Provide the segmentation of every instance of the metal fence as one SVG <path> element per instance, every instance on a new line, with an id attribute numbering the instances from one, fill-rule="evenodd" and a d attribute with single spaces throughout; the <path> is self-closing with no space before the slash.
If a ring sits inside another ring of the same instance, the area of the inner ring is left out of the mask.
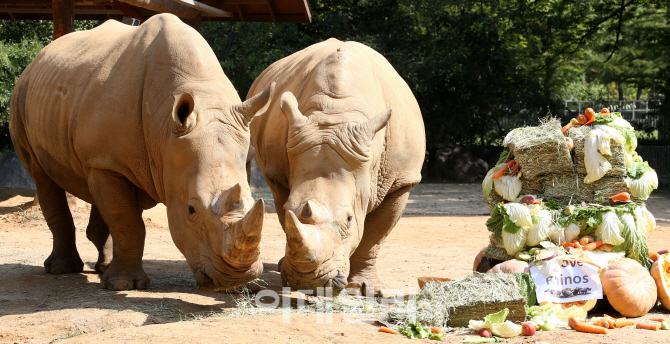
<path id="1" fill-rule="evenodd" d="M 589 107 L 593 108 L 597 113 L 603 108 L 607 108 L 612 112 L 620 112 L 623 118 L 630 122 L 637 130 L 651 130 L 659 128 L 662 123 L 662 116 L 658 115 L 656 110 L 661 104 L 661 100 L 635 100 L 613 101 L 594 101 L 572 100 L 565 100 L 565 110 L 564 114 L 566 118 L 572 118 L 576 117 Z"/>

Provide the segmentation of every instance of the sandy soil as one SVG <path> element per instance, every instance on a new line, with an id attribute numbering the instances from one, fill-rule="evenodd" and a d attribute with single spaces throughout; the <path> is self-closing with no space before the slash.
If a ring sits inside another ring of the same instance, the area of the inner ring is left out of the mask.
<path id="1" fill-rule="evenodd" d="M 195 291 L 195 282 L 182 256 L 172 242 L 167 225 L 164 207 L 159 206 L 144 213 L 147 230 L 144 266 L 152 281 L 151 287 L 144 291 L 111 292 L 98 287 L 99 276 L 92 271 L 97 255 L 94 246 L 84 237 L 89 206 L 82 202 L 72 202 L 71 206 L 77 229 L 79 253 L 86 264 L 84 273 L 56 276 L 44 273 L 43 262 L 51 250 L 51 235 L 38 208 L 21 210 L 20 206 L 32 201 L 33 191 L 0 188 L 0 326 L 0 343 L 108 342 L 112 343 L 126 341 L 168 343 L 180 342 L 189 343 L 221 342 L 252 343 L 264 342 L 281 343 L 315 342 L 326 343 L 405 342 L 404 337 L 378 333 L 372 315 L 335 314 L 331 321 L 316 314 L 292 314 L 286 320 L 282 315 L 222 316 L 227 310 L 236 309 L 235 299 L 226 293 L 205 294 Z M 485 225 L 487 209 L 478 184 L 420 185 L 411 197 L 406 213 L 388 239 L 381 253 L 380 269 L 390 289 L 416 288 L 416 276 L 459 277 L 471 270 L 472 259 L 485 243 L 488 236 Z M 670 333 L 618 328 L 607 335 L 589 335 L 568 331 L 539 333 L 532 337 L 506 340 L 511 343 L 534 343 L 538 341 L 557 343 L 667 343 Z M 272 290 L 280 290 L 281 284 L 276 263 L 283 255 L 285 239 L 275 214 L 266 214 L 261 258 L 266 268 L 262 277 Z M 670 194 L 658 191 L 649 200 L 648 207 L 658 220 L 657 230 L 649 235 L 650 248 L 654 251 L 670 247 L 667 236 L 670 231 Z M 646 317 L 661 316 L 670 317 L 664 309 L 657 307 Z M 460 343 L 463 335 L 446 337 L 445 342 Z M 460 214 L 448 216 L 414 215 L 410 214 Z M 267 197 L 267 190 L 256 190 L 258 194 Z"/>

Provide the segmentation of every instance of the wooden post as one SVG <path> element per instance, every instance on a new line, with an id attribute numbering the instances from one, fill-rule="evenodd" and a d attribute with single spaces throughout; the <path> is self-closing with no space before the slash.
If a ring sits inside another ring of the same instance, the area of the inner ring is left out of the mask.
<path id="1" fill-rule="evenodd" d="M 67 34 L 75 31 L 74 26 L 74 0 L 52 0 L 53 21 L 54 30 L 53 41 L 60 37 Z"/>

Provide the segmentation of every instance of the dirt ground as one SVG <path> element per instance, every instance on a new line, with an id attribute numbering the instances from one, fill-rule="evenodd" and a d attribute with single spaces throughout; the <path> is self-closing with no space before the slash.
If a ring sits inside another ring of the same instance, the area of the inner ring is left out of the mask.
<path id="1" fill-rule="evenodd" d="M 234 297 L 224 293 L 204 294 L 195 290 L 195 281 L 183 257 L 173 243 L 167 225 L 165 209 L 162 205 L 144 212 L 147 229 L 144 268 L 152 280 L 150 288 L 143 291 L 112 292 L 99 288 L 99 276 L 92 271 L 98 253 L 84 235 L 88 216 L 88 204 L 74 201 L 71 205 L 77 229 L 79 253 L 86 264 L 84 273 L 58 276 L 44 273 L 43 262 L 51 250 L 51 235 L 40 212 L 34 209 L 22 210 L 18 207 L 33 200 L 33 191 L 0 188 L 0 343 L 79 343 L 102 342 L 208 343 L 217 342 L 246 343 L 326 343 L 407 342 L 404 337 L 378 333 L 374 324 L 375 316 L 367 314 L 336 314 L 330 319 L 322 314 L 260 315 L 224 316 L 227 311 L 238 309 Z M 381 274 L 391 289 L 416 288 L 418 276 L 459 277 L 471 270 L 473 258 L 486 243 L 488 236 L 485 225 L 487 210 L 479 184 L 427 184 L 414 189 L 405 215 L 388 238 L 380 259 Z M 627 329 L 617 329 L 606 335 L 587 335 L 572 331 L 540 332 L 532 337 L 519 337 L 505 341 L 512 343 L 550 342 L 555 343 L 668 343 L 670 332 Z M 276 262 L 283 256 L 285 239 L 275 214 L 266 214 L 262 243 L 262 258 L 265 268 L 262 278 L 271 290 L 281 290 L 281 284 Z M 670 192 L 656 191 L 648 202 L 648 208 L 657 217 L 658 227 L 649 237 L 650 250 L 670 249 Z M 670 317 L 662 307 L 657 307 L 645 318 L 657 316 Z M 463 340 L 462 331 L 460 336 L 447 336 L 444 342 L 459 343 Z M 257 194 L 267 196 L 267 190 L 256 190 Z"/>

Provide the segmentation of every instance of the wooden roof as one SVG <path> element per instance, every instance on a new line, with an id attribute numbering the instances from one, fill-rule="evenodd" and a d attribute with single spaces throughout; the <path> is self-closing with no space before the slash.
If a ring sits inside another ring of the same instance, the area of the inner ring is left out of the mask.
<path id="1" fill-rule="evenodd" d="M 213 7 L 209 13 L 204 10 L 199 19 L 209 21 L 236 21 L 259 22 L 283 22 L 306 23 L 311 22 L 311 15 L 308 0 L 197 0 L 195 5 L 202 4 Z M 121 20 L 124 15 L 134 17 L 138 16 L 147 18 L 157 13 L 143 8 L 132 6 L 122 1 L 108 0 L 74 0 L 75 20 L 103 20 L 112 19 Z M 52 19 L 52 0 L 0 0 L 0 19 L 19 20 Z M 193 0 L 172 0 L 179 5 L 188 2 L 193 3 Z M 228 12 L 226 16 L 216 15 L 217 10 Z M 128 15 L 129 11 L 137 15 Z"/>

